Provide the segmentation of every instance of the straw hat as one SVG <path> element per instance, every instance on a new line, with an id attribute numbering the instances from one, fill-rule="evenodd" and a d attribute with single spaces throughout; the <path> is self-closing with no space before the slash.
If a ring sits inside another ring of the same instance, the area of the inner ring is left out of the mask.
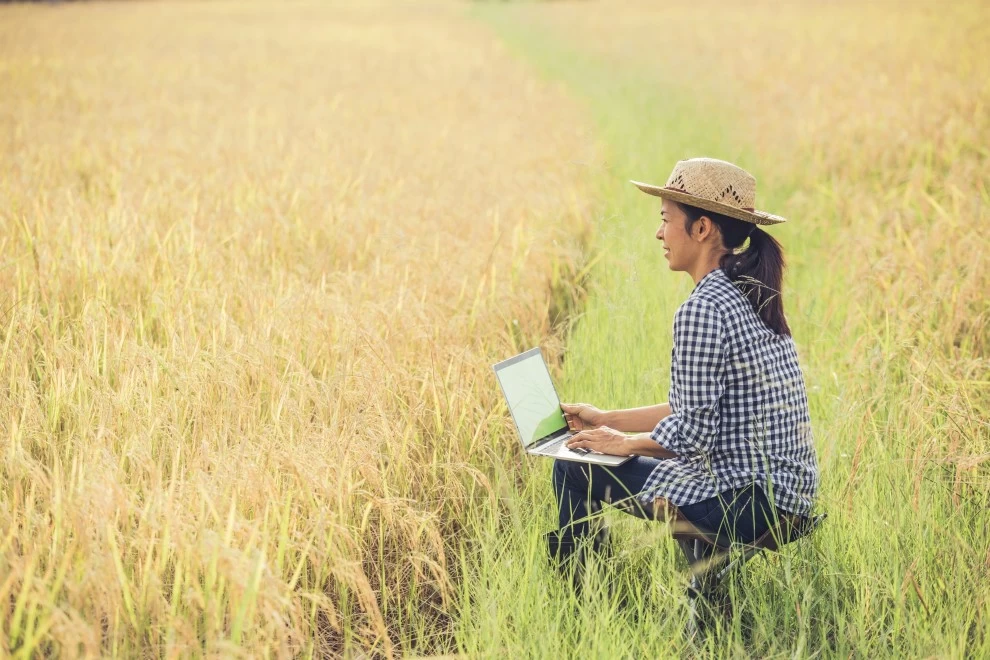
<path id="1" fill-rule="evenodd" d="M 713 158 L 693 158 L 677 162 L 665 186 L 661 187 L 636 181 L 630 181 L 644 192 L 759 225 L 771 225 L 786 222 L 785 218 L 754 209 L 756 179 L 746 171 L 731 163 Z"/>

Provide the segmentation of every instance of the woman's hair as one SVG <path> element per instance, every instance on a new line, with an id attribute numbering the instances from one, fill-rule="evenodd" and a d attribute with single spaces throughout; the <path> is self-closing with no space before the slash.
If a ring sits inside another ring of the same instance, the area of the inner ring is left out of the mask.
<path id="1" fill-rule="evenodd" d="M 688 205 L 677 203 L 687 217 L 685 228 L 690 236 L 692 225 L 702 216 L 708 216 L 720 229 L 723 245 L 729 252 L 721 257 L 719 265 L 750 301 L 754 309 L 766 325 L 778 335 L 790 336 L 790 330 L 784 315 L 781 294 L 782 275 L 785 264 L 780 243 L 757 225 Z M 748 236 L 750 245 L 743 251 L 737 252 Z"/>

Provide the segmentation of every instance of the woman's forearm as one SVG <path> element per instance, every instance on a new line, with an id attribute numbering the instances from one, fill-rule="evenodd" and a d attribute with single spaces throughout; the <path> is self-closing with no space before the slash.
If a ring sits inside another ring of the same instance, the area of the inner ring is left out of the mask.
<path id="1" fill-rule="evenodd" d="M 626 446 L 629 455 L 650 457 L 666 459 L 675 457 L 677 455 L 663 447 L 652 439 L 649 433 L 645 433 L 635 436 L 631 436 L 626 439 Z"/>
<path id="2" fill-rule="evenodd" d="M 670 404 L 666 402 L 660 404 L 635 408 L 610 411 L 606 411 L 604 425 L 619 431 L 629 433 L 651 432 L 661 420 L 671 414 Z"/>

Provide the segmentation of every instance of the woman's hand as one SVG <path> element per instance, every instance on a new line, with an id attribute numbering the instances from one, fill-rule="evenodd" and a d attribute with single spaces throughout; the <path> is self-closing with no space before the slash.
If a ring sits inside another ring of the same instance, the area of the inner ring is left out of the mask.
<path id="1" fill-rule="evenodd" d="M 582 403 L 572 404 L 566 404 L 562 403 L 560 406 L 564 414 L 564 418 L 567 423 L 568 427 L 571 431 L 581 431 L 595 429 L 601 426 L 604 422 L 604 413 L 599 409 L 591 405 Z"/>
<path id="2" fill-rule="evenodd" d="M 633 455 L 627 436 L 605 425 L 595 429 L 581 431 L 570 438 L 566 444 L 567 448 L 572 449 L 584 448 L 604 454 L 620 456 L 626 456 Z"/>

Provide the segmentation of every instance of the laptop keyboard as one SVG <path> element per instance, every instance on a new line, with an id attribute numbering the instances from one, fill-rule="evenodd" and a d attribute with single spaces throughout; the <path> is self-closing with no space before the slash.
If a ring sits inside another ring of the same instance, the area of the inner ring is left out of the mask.
<path id="1" fill-rule="evenodd" d="M 570 435 L 566 435 L 542 447 L 538 451 L 538 453 L 543 454 L 551 454 L 556 453 L 560 446 L 565 442 L 573 436 Z"/>

